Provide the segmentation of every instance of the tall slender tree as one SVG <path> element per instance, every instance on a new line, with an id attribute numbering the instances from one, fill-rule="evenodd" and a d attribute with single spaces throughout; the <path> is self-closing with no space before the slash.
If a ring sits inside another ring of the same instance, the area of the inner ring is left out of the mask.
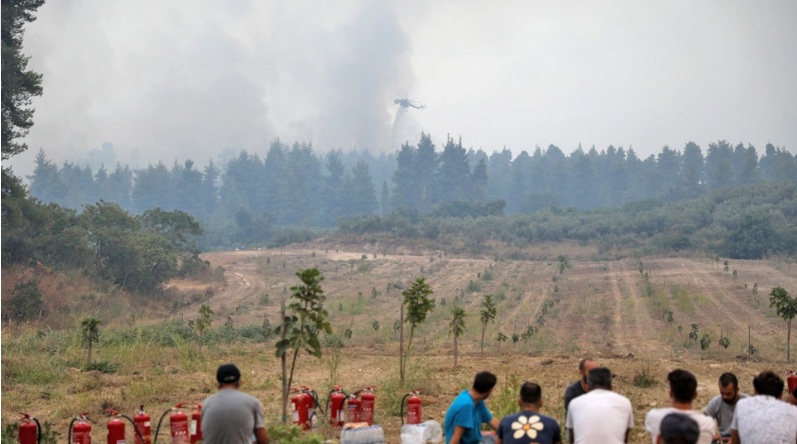
<path id="1" fill-rule="evenodd" d="M 770 294 L 770 307 L 776 308 L 776 313 L 782 318 L 787 321 L 787 362 L 790 362 L 790 337 L 792 320 L 797 316 L 797 297 L 791 297 L 785 289 L 781 287 L 774 287 Z"/>
<path id="2" fill-rule="evenodd" d="M 2 4 L 2 29 L 0 33 L 2 44 L 2 159 L 5 160 L 26 150 L 28 145 L 18 140 L 26 136 L 33 123 L 33 115 L 32 98 L 42 94 L 42 75 L 26 68 L 29 60 L 22 52 L 25 24 L 35 21 L 37 9 L 44 4 L 44 0 L 4 0 Z"/>
<path id="3" fill-rule="evenodd" d="M 465 321 L 466 313 L 464 308 L 455 306 L 452 310 L 452 318 L 449 324 L 449 336 L 453 336 L 453 346 L 454 362 L 453 366 L 456 368 L 458 364 L 458 339 L 465 331 Z"/>

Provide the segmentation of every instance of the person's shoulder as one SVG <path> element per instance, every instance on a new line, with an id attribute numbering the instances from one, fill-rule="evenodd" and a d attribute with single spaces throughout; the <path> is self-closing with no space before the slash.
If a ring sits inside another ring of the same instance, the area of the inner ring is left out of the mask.
<path id="1" fill-rule="evenodd" d="M 670 407 L 665 407 L 663 408 L 654 408 L 648 411 L 645 417 L 646 424 L 652 422 L 660 422 L 667 414 L 671 413 L 675 410 Z"/>

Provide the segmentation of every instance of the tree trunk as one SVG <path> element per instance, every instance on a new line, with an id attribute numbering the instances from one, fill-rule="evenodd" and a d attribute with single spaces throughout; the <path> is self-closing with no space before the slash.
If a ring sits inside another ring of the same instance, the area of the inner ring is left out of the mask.
<path id="1" fill-rule="evenodd" d="M 287 382 L 287 364 L 286 355 L 284 352 L 281 356 L 282 387 L 281 399 L 282 401 L 282 422 L 286 424 L 288 419 L 287 412 L 288 393 Z M 285 304 L 284 300 L 281 304 L 281 334 L 280 339 L 285 340 Z"/>
<path id="2" fill-rule="evenodd" d="M 404 312 L 404 304 L 402 299 L 400 311 L 400 346 L 399 353 L 400 375 L 400 382 L 403 388 L 404 380 L 404 357 L 403 336 L 404 328 L 403 330 Z"/>
<path id="3" fill-rule="evenodd" d="M 787 331 L 788 331 L 787 336 L 787 363 L 790 362 L 790 339 L 791 323 L 792 319 L 790 318 L 788 321 L 787 326 L 788 324 Z"/>
<path id="4" fill-rule="evenodd" d="M 87 365 L 90 365 L 92 361 L 92 342 L 90 338 L 89 337 L 88 344 L 88 348 Z"/>
<path id="5" fill-rule="evenodd" d="M 458 338 L 455 334 L 454 339 L 454 368 L 458 367 L 457 366 L 458 360 Z"/>
<path id="6" fill-rule="evenodd" d="M 481 344 L 480 349 L 481 347 L 480 356 L 483 357 L 483 353 L 484 337 L 486 328 L 486 324 L 483 324 L 481 334 Z"/>

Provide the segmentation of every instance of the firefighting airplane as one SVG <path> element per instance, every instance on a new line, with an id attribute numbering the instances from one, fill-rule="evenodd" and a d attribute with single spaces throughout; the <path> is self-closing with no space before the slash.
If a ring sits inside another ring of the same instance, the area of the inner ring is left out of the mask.
<path id="1" fill-rule="evenodd" d="M 422 110 L 427 106 L 419 102 L 411 100 L 407 98 L 401 99 L 395 99 L 393 103 L 401 106 L 401 107 L 406 109 L 410 107 L 417 109 Z"/>

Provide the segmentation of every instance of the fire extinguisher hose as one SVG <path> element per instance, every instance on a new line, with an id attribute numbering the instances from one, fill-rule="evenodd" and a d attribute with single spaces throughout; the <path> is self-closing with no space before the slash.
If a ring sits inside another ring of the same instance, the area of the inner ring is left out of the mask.
<path id="1" fill-rule="evenodd" d="M 155 435 L 153 439 L 153 444 L 157 444 L 157 441 L 160 429 L 163 421 L 167 414 L 171 412 L 174 408 L 170 408 L 165 411 L 164 412 L 160 418 L 157 425 Z"/>
<path id="2" fill-rule="evenodd" d="M 330 404 L 331 398 L 331 394 L 335 393 L 337 391 L 333 388 L 328 394 L 327 400 L 325 406 L 326 404 L 326 408 L 323 412 L 324 416 L 328 416 L 327 413 L 329 413 Z M 344 391 L 346 390 L 340 389 L 340 392 L 344 394 L 346 400 L 347 398 L 348 400 L 349 394 Z"/>
<path id="3" fill-rule="evenodd" d="M 406 393 L 408 394 L 405 394 L 401 401 L 400 408 L 400 412 L 401 424 L 404 425 L 404 409 L 406 398 L 412 394 L 410 393 Z"/>
<path id="4" fill-rule="evenodd" d="M 77 420 L 78 418 L 76 417 L 74 418 L 73 418 L 69 425 L 68 432 L 68 444 L 71 444 L 72 442 L 72 438 L 71 440 L 72 434 L 72 429 L 73 425 Z"/>
<path id="5" fill-rule="evenodd" d="M 320 405 L 317 392 L 314 390 L 310 390 L 309 393 L 311 397 L 313 400 L 315 406 L 322 414 L 322 415 L 326 416 L 326 408 Z"/>
<path id="6" fill-rule="evenodd" d="M 42 438 L 42 428 L 40 423 L 38 419 L 34 417 L 31 417 L 32 420 L 35 421 L 36 424 L 38 429 L 37 438 L 37 444 L 41 444 Z"/>
<path id="7" fill-rule="evenodd" d="M 120 416 L 126 419 L 132 424 L 133 428 L 139 439 L 140 443 L 145 443 L 145 441 L 141 432 L 133 419 L 126 415 L 122 414 Z"/>

